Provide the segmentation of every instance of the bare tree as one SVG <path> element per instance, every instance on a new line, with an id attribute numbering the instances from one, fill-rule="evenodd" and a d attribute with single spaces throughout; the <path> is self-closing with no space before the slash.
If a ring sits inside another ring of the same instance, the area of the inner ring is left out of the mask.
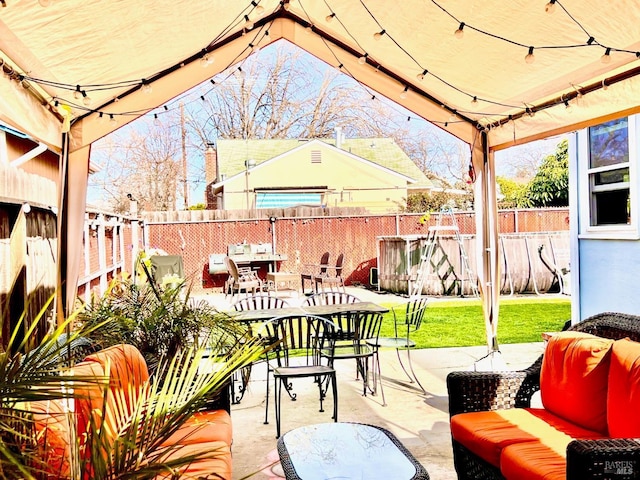
<path id="1" fill-rule="evenodd" d="M 135 128 L 129 128 L 111 136 L 96 145 L 91 159 L 101 165 L 101 172 L 90 177 L 90 184 L 101 188 L 110 207 L 117 212 L 127 211 L 129 205 L 128 194 L 138 201 L 140 210 L 171 210 L 176 208 L 178 181 L 182 174 L 179 128 L 170 126 L 166 123 L 156 124 L 148 120 L 135 122 Z"/>

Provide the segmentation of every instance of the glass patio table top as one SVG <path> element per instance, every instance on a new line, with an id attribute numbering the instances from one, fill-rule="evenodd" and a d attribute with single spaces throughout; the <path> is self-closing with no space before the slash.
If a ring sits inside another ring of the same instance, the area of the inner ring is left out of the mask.
<path id="1" fill-rule="evenodd" d="M 407 479 L 429 479 L 427 471 L 413 456 L 392 433 L 381 427 L 356 423 L 342 423 L 338 422 L 309 425 L 294 429 L 284 434 L 278 441 L 278 451 L 286 479 L 320 480 L 333 479 L 367 479 L 380 478 L 400 480 Z"/>

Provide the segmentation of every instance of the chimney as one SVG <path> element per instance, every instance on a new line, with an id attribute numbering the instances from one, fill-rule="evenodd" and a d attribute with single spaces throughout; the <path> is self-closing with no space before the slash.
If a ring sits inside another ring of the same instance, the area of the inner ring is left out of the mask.
<path id="1" fill-rule="evenodd" d="M 208 143 L 205 152 L 205 176 L 206 184 L 217 183 L 219 174 L 218 167 L 217 152 L 213 143 Z"/>
<path id="2" fill-rule="evenodd" d="M 335 137 L 336 147 L 338 148 L 342 148 L 342 135 L 341 128 L 340 126 L 336 126 L 334 130 L 335 130 Z"/>

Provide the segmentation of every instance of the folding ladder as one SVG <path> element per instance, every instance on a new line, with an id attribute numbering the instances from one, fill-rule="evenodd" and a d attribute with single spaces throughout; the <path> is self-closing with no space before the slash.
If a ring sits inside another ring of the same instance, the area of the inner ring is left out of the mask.
<path id="1" fill-rule="evenodd" d="M 411 297 L 417 296 L 421 295 L 425 279 L 432 270 L 431 260 L 438 244 L 438 236 L 445 233 L 453 234 L 455 240 L 459 248 L 461 273 L 459 280 L 460 284 L 460 293 L 463 294 L 465 281 L 469 282 L 474 296 L 478 296 L 477 280 L 470 266 L 469 259 L 459 232 L 456 216 L 450 206 L 443 206 L 438 217 L 437 225 L 429 227 L 427 238 L 422 249 L 420 260 L 416 273 L 415 279 L 409 281 L 409 293 Z"/>

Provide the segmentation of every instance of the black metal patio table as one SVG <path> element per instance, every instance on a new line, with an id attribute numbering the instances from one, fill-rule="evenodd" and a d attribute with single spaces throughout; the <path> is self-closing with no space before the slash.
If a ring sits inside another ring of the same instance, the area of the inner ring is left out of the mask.
<path id="1" fill-rule="evenodd" d="M 367 479 L 392 479 L 396 480 L 415 479 L 430 479 L 427 471 L 392 433 L 381 427 L 357 423 L 338 423 L 318 424 L 300 427 L 286 433 L 278 440 L 277 447 L 286 480 Z"/>

